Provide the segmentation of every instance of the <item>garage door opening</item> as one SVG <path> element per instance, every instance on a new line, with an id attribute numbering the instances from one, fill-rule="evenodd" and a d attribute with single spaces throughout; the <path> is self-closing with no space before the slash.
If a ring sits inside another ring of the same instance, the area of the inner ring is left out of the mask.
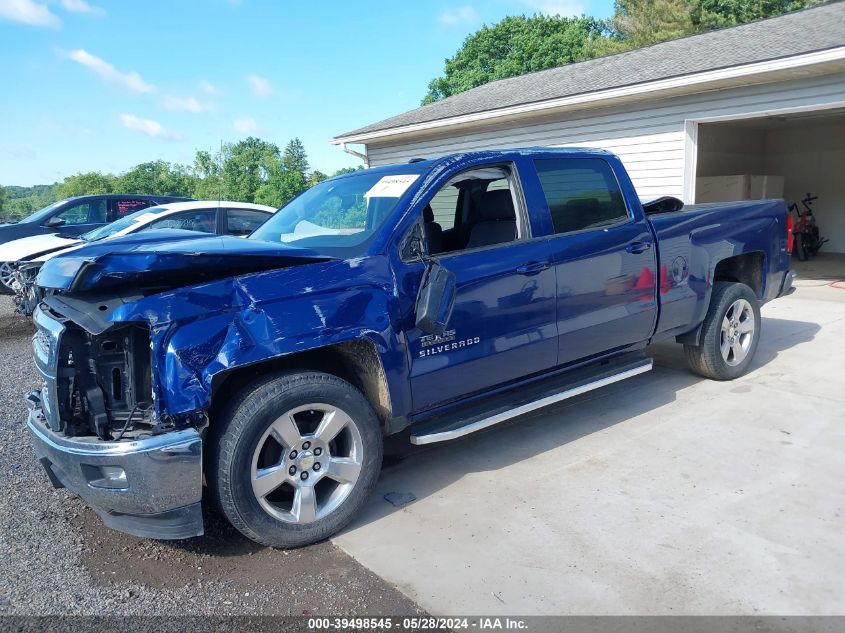
<path id="1" fill-rule="evenodd" d="M 698 124 L 695 202 L 713 202 L 739 199 L 784 198 L 788 204 L 799 201 L 809 193 L 818 197 L 812 207 L 821 235 L 829 240 L 822 248 L 817 266 L 827 261 L 837 270 L 828 272 L 835 276 L 845 275 L 845 144 L 845 109 L 840 109 Z"/>

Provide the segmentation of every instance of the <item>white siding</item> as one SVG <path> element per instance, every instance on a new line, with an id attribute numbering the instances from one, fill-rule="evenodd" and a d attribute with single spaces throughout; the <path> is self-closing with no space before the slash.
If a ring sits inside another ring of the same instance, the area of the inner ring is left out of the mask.
<path id="1" fill-rule="evenodd" d="M 819 107 L 845 102 L 845 74 L 839 74 L 728 89 L 665 99 L 655 103 L 642 102 L 623 107 L 585 110 L 507 125 L 490 123 L 474 132 L 457 131 L 452 134 L 439 130 L 438 134 L 405 142 L 368 143 L 367 150 L 372 166 L 403 162 L 415 157 L 430 158 L 457 151 L 527 146 L 584 146 L 608 149 L 620 156 L 641 196 L 671 195 L 683 198 L 685 165 L 685 121 L 717 117 L 735 117 L 789 108 Z"/>

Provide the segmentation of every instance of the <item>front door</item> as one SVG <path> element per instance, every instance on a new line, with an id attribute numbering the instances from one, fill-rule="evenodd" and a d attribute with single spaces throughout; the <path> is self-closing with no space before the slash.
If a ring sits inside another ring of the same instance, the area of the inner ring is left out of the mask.
<path id="1" fill-rule="evenodd" d="M 555 365 L 557 354 L 555 314 L 555 273 L 551 264 L 548 241 L 531 239 L 531 223 L 515 183 L 515 167 L 471 170 L 450 181 L 432 201 L 431 209 L 426 211 L 426 234 L 446 236 L 436 241 L 442 251 L 433 253 L 441 264 L 456 276 L 456 302 L 446 333 L 441 336 L 428 335 L 415 328 L 407 332 L 411 356 L 411 383 L 415 411 L 419 412 L 547 370 Z M 452 212 L 447 212 L 445 205 L 451 206 Z"/>

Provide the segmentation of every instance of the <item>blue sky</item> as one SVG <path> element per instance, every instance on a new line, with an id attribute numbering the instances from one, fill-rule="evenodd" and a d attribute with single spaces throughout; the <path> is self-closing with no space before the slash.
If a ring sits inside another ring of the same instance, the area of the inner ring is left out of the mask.
<path id="1" fill-rule="evenodd" d="M 0 106 L 0 184 L 28 185 L 52 182 L 79 171 L 119 172 L 153 158 L 191 164 L 196 149 L 212 149 L 252 134 L 283 146 L 293 136 L 301 137 L 314 167 L 329 172 L 357 161 L 329 143 L 332 136 L 416 107 L 426 91 L 427 82 L 442 72 L 443 60 L 454 53 L 468 34 L 507 15 L 540 12 L 567 15 L 585 13 L 605 18 L 612 13 L 612 0 L 456 0 L 337 2 L 287 2 L 269 0 L 0 0 L 0 73 L 4 88 Z"/>

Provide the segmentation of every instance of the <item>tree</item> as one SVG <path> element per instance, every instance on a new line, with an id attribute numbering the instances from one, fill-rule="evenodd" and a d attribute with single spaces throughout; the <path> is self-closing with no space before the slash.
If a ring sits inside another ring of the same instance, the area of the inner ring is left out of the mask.
<path id="1" fill-rule="evenodd" d="M 305 177 L 309 169 L 309 165 L 305 149 L 299 138 L 294 138 L 286 145 L 282 158 L 282 168 L 286 171 L 294 171 L 300 173 Z"/>
<path id="2" fill-rule="evenodd" d="M 195 190 L 196 180 L 183 165 L 172 165 L 166 161 L 158 160 L 141 163 L 125 173 L 117 179 L 116 189 L 122 193 L 137 194 L 191 196 Z"/>
<path id="3" fill-rule="evenodd" d="M 823 0 L 696 0 L 691 3 L 690 19 L 697 32 L 733 26 L 761 19 L 777 16 L 794 10 L 806 8 L 821 4 Z"/>
<path id="4" fill-rule="evenodd" d="M 4 214 L 5 208 L 6 197 L 6 193 L 5 189 L 1 184 L 0 186 L 0 214 Z"/>
<path id="5" fill-rule="evenodd" d="M 314 170 L 308 175 L 307 182 L 308 187 L 311 187 L 329 178 L 328 175 L 318 170 Z"/>
<path id="6" fill-rule="evenodd" d="M 610 24 L 620 43 L 620 49 L 627 50 L 681 37 L 695 31 L 690 17 L 691 0 L 616 0 L 614 16 L 610 19 Z"/>
<path id="7" fill-rule="evenodd" d="M 221 177 L 224 196 L 229 199 L 245 202 L 255 202 L 257 193 L 262 186 L 268 183 L 272 175 L 279 170 L 280 152 L 277 145 L 253 137 L 249 137 L 233 145 L 224 146 Z"/>
<path id="8" fill-rule="evenodd" d="M 466 38 L 462 46 L 453 57 L 445 60 L 444 75 L 429 82 L 428 93 L 423 100 L 424 105 L 476 87 L 491 81 L 542 70 L 589 58 L 594 48 L 594 41 L 609 36 L 605 22 L 589 17 L 570 18 L 554 16 L 535 15 L 531 17 L 521 16 L 510 16 L 491 26 L 485 25 L 478 31 Z"/>
<path id="9" fill-rule="evenodd" d="M 445 60 L 444 75 L 431 81 L 423 105 L 457 94 L 492 81 L 624 51 L 681 37 L 779 15 L 794 10 L 822 4 L 825 0 L 616 0 L 614 16 L 605 21 L 585 16 L 578 18 L 550 17 L 540 15 L 507 17 L 492 26 L 485 26 L 468 37 L 453 57 Z"/>
<path id="10" fill-rule="evenodd" d="M 56 186 L 56 193 L 59 198 L 91 194 L 104 194 L 114 192 L 117 179 L 113 174 L 102 174 L 99 172 L 88 172 L 86 173 L 79 173 L 65 178 L 63 182 Z"/>

